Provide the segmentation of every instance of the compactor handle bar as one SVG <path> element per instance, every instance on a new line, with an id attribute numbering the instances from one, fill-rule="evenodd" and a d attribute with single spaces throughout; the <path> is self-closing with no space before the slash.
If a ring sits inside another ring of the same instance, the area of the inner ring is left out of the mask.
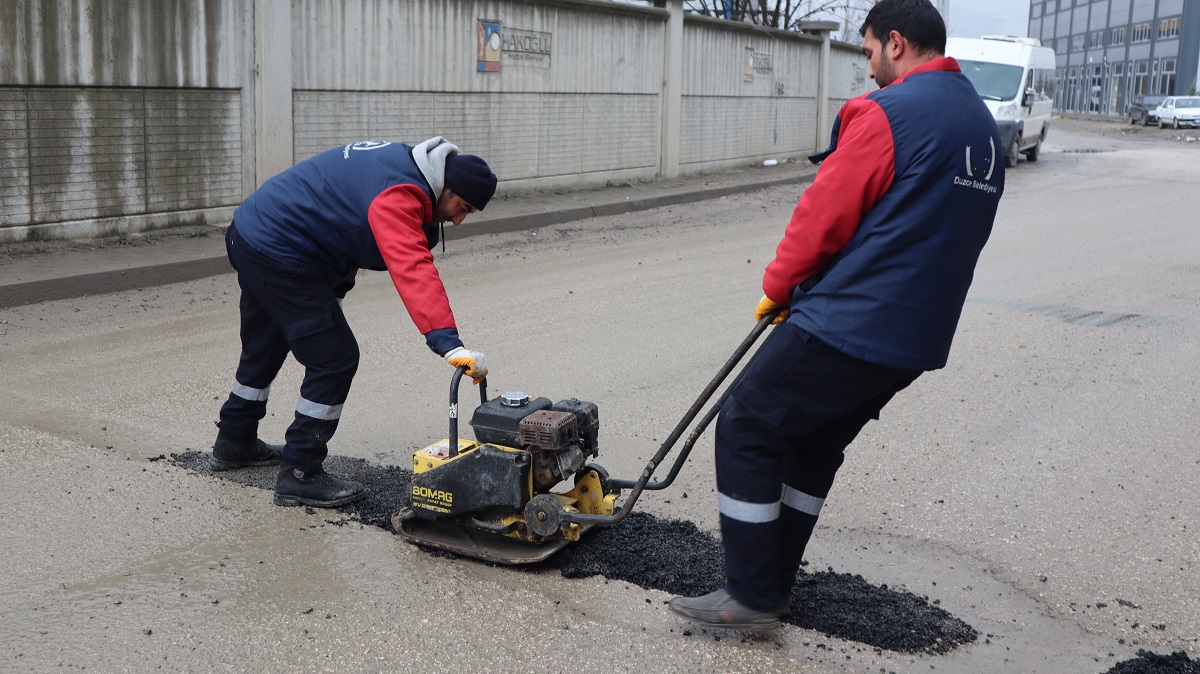
<path id="1" fill-rule="evenodd" d="M 448 411 L 449 419 L 449 440 L 448 457 L 454 457 L 458 455 L 458 391 L 461 378 L 467 370 L 467 366 L 458 366 L 451 379 Z M 486 387 L 486 377 L 479 382 L 481 404 L 485 404 L 487 400 Z"/>
<path id="2" fill-rule="evenodd" d="M 568 522 L 602 524 L 615 524 L 625 519 L 644 490 L 662 490 L 673 482 L 697 440 L 719 412 L 738 380 L 727 388 L 690 433 L 666 478 L 658 482 L 650 482 L 653 473 L 662 462 L 685 430 L 732 371 L 785 307 L 777 307 L 759 321 L 703 391 L 645 467 L 644 471 L 636 481 L 610 478 L 607 483 L 614 488 L 633 488 L 620 510 L 612 515 L 597 515 L 563 511 L 563 521 Z M 777 332 L 773 331 L 768 340 Z"/>

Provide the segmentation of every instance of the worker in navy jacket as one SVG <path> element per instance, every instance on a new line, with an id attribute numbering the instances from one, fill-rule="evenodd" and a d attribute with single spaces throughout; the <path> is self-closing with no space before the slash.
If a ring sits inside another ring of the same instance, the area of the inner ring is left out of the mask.
<path id="1" fill-rule="evenodd" d="M 763 278 L 764 296 L 754 315 L 759 321 L 778 310 L 777 325 L 722 408 L 716 430 L 716 475 L 726 572 L 725 586 L 700 598 L 673 598 L 670 608 L 693 622 L 752 631 L 773 628 L 790 608 L 790 596 L 806 546 L 847 447 L 869 420 L 876 419 L 888 401 L 925 371 L 944 366 L 980 252 L 989 236 L 1004 185 L 1003 155 L 995 122 L 954 59 L 944 57 L 946 26 L 929 0 L 881 0 L 869 11 L 861 31 L 871 74 L 881 88 L 845 103 L 834 123 L 831 147 L 813 160 L 823 162 L 811 186 L 803 193 Z"/>
<path id="2" fill-rule="evenodd" d="M 431 252 L 446 221 L 459 225 L 468 214 L 483 209 L 494 194 L 497 178 L 482 158 L 459 153 L 456 146 L 437 136 L 415 146 L 380 141 L 356 142 L 318 154 L 267 180 L 237 208 L 226 236 L 227 252 L 241 288 L 241 355 L 231 393 L 221 410 L 211 464 L 214 470 L 282 463 L 276 482 L 275 504 L 335 507 L 366 496 L 364 485 L 325 473 L 322 467 L 359 362 L 359 347 L 341 309 L 341 300 L 353 285 L 358 269 L 387 270 L 414 324 L 424 336 L 430 349 L 478 382 L 488 373 L 483 354 L 464 347 Z M 285 435 L 285 446 L 270 445 L 257 438 L 257 426 L 265 414 L 269 389 L 289 352 L 306 369 L 294 418 Z"/>

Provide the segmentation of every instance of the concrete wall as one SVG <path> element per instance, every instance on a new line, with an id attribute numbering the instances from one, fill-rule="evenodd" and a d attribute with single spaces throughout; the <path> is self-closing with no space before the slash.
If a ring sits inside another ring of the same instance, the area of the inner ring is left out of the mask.
<path id="1" fill-rule="evenodd" d="M 665 12 L 588 2 L 457 2 L 442 0 L 293 0 L 293 78 L 294 160 L 298 161 L 352 138 L 373 138 L 416 142 L 440 134 L 469 152 L 484 156 L 508 187 L 568 185 L 587 180 L 653 178 L 658 167 Z M 498 71 L 478 71 L 478 19 L 499 20 L 505 41 L 520 37 L 533 52 L 502 51 Z"/>
<path id="2" fill-rule="evenodd" d="M 682 126 L 683 148 L 681 155 L 681 171 L 713 169 L 764 158 L 793 156 L 812 150 L 814 146 L 821 39 L 763 30 L 719 20 L 696 17 L 686 21 L 684 37 Z"/>
<path id="3" fill-rule="evenodd" d="M 290 164 L 348 140 L 381 139 L 415 142 L 438 134 L 489 160 L 507 189 L 577 187 L 716 169 L 774 158 L 800 157 L 824 145 L 833 115 L 843 101 L 866 90 L 864 59 L 856 49 L 835 44 L 822 64 L 822 39 L 683 15 L 679 0 L 669 0 L 666 9 L 582 0 L 31 0 L 0 5 L 0 241 L 101 236 L 189 223 L 222 224 L 245 195 Z M 491 51 L 483 38 L 498 30 L 500 50 Z"/>
<path id="4" fill-rule="evenodd" d="M 0 164 L 0 241 L 96 236 L 191 222 L 223 221 L 255 181 L 245 158 L 253 154 L 252 138 L 246 138 L 247 108 L 244 92 L 250 72 L 249 14 L 240 0 L 197 0 L 190 2 L 120 2 L 116 0 L 45 0 L 0 3 Z"/>

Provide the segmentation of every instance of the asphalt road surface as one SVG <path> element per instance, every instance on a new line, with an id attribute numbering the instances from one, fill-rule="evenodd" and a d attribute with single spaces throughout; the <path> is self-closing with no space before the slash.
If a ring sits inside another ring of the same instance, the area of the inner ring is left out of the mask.
<path id="1" fill-rule="evenodd" d="M 809 549 L 807 571 L 821 582 L 855 578 L 870 596 L 913 597 L 915 610 L 937 609 L 975 630 L 974 640 L 910 652 L 792 624 L 757 640 L 695 628 L 672 617 L 662 587 L 551 567 L 522 571 L 428 554 L 369 522 L 338 512 L 275 507 L 260 483 L 214 476 L 180 459 L 208 450 L 237 358 L 237 288 L 234 276 L 0 310 L 0 488 L 4 563 L 0 572 L 0 670 L 89 669 L 104 671 L 563 671 L 591 668 L 624 672 L 1104 672 L 1145 652 L 1200 657 L 1200 453 L 1196 452 L 1200 310 L 1199 143 L 1183 142 L 1181 132 L 1059 121 L 1038 162 L 1011 169 L 994 234 L 983 255 L 947 368 L 918 379 L 852 445 Z M 515 389 L 559 399 L 573 396 L 599 404 L 601 463 L 615 476 L 634 476 L 751 326 L 762 274 L 803 185 L 565 225 L 458 240 L 437 258 L 467 346 L 487 353 L 492 393 Z M 344 304 L 362 350 L 362 363 L 331 450 L 340 461 L 406 467 L 413 451 L 445 436 L 449 367 L 425 348 L 384 273 L 366 274 Z M 702 439 L 672 490 L 643 495 L 635 531 L 668 536 L 651 522 L 687 524 L 698 542 L 718 534 L 710 435 Z M 262 437 L 277 442 L 292 414 L 301 372 L 290 360 L 275 385 Z M 662 561 L 684 578 L 708 579 L 712 568 L 681 553 Z"/>

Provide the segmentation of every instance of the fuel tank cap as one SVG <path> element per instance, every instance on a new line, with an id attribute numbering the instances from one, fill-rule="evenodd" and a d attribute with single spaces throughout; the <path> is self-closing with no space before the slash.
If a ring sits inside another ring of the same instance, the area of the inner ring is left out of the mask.
<path id="1" fill-rule="evenodd" d="M 507 391 L 501 395 L 501 405 L 508 407 L 521 407 L 526 405 L 530 399 L 529 395 L 523 392 L 517 391 Z"/>

